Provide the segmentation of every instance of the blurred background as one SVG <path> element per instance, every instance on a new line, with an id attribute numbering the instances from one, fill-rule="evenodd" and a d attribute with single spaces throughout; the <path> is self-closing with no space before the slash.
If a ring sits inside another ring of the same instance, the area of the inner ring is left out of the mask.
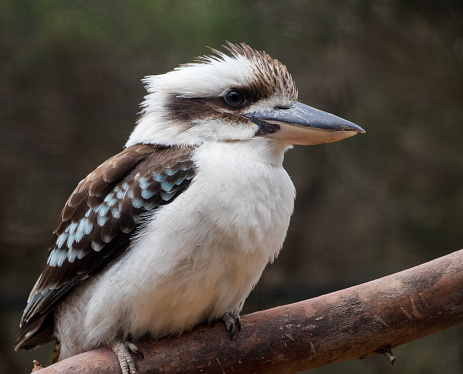
<path id="1" fill-rule="evenodd" d="M 32 352 L 14 352 L 11 347 L 27 297 L 45 263 L 52 229 L 64 203 L 78 182 L 104 160 L 121 150 L 132 129 L 145 91 L 140 81 L 145 75 L 161 74 L 208 52 L 207 46 L 218 48 L 226 41 L 245 42 L 285 63 L 298 85 L 302 102 L 353 121 L 366 129 L 367 133 L 338 143 L 309 147 L 297 147 L 286 155 L 285 165 L 297 188 L 296 208 L 285 245 L 277 262 L 268 267 L 245 307 L 245 313 L 306 299 L 405 269 L 463 248 L 463 5 L 460 1 L 338 0 L 312 1 L 295 0 L 219 1 L 77 1 L 1 0 L 0 5 L 0 202 L 0 371 L 6 373 L 29 373 L 34 358 L 46 365 L 51 362 L 51 344 Z M 315 369 L 312 373 L 463 373 L 463 326 L 458 326 L 393 350 L 399 361 L 393 369 L 383 357 L 376 356 Z"/>

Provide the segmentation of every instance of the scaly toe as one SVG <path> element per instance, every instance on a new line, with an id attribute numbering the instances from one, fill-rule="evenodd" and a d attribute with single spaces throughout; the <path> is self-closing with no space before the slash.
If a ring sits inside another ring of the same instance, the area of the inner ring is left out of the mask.
<path id="1" fill-rule="evenodd" d="M 140 351 L 136 345 L 128 341 L 126 341 L 126 344 L 129 350 L 136 354 L 137 354 L 143 359 L 144 359 L 144 355 L 142 351 Z"/>
<path id="2" fill-rule="evenodd" d="M 229 331 L 230 339 L 233 340 L 234 335 L 235 331 L 235 327 L 238 327 L 238 331 L 241 331 L 241 321 L 239 315 L 236 313 L 225 313 L 220 319 L 224 322 L 227 329 Z"/>
<path id="3" fill-rule="evenodd" d="M 120 366 L 123 374 L 137 374 L 135 363 L 129 351 L 130 349 L 133 353 L 140 354 L 143 358 L 143 355 L 139 349 L 132 343 L 128 341 L 118 340 L 114 340 L 106 343 L 110 349 L 111 348 L 116 355 L 119 361 Z"/>

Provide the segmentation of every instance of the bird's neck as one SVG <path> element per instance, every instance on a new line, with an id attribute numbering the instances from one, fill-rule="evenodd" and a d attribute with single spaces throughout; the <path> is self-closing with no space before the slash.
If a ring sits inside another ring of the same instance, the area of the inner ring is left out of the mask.
<path id="1" fill-rule="evenodd" d="M 256 137 L 248 140 L 205 143 L 200 146 L 202 152 L 207 152 L 209 158 L 236 160 L 236 161 L 240 161 L 244 164 L 263 164 L 270 165 L 274 167 L 282 167 L 285 151 L 291 146 L 268 138 L 260 137 Z"/>

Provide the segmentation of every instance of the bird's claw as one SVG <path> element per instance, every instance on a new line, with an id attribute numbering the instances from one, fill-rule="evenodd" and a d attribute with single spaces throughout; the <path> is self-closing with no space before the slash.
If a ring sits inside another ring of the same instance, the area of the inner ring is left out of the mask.
<path id="1" fill-rule="evenodd" d="M 138 355 L 143 359 L 144 359 L 144 355 L 142 351 L 138 349 L 138 347 L 134 344 L 128 341 L 125 342 L 130 351 Z"/>
<path id="2" fill-rule="evenodd" d="M 233 340 L 234 335 L 236 326 L 238 329 L 238 331 L 241 331 L 241 322 L 240 317 L 238 313 L 225 313 L 220 319 L 224 322 L 227 329 L 229 331 L 230 339 Z"/>
<path id="3" fill-rule="evenodd" d="M 144 358 L 143 354 L 136 345 L 128 341 L 118 340 L 114 340 L 106 343 L 110 349 L 111 348 L 116 355 L 119 361 L 120 366 L 123 374 L 137 374 L 135 363 L 129 351 L 139 355 Z"/>

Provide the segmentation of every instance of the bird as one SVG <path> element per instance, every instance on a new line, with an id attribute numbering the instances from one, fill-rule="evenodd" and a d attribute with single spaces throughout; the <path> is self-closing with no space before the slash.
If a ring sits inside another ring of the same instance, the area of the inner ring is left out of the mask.
<path id="1" fill-rule="evenodd" d="M 142 354 L 133 341 L 147 334 L 154 339 L 170 335 L 177 336 L 203 322 L 223 321 L 231 337 L 240 326 L 240 315 L 244 302 L 258 281 L 265 267 L 277 257 L 285 239 L 294 206 L 295 188 L 283 165 L 284 153 L 295 145 L 310 145 L 334 142 L 366 131 L 349 121 L 299 102 L 297 88 L 285 65 L 263 51 L 255 50 L 245 43 L 235 44 L 227 41 L 223 51 L 210 48 L 211 53 L 160 75 L 148 76 L 143 79 L 147 91 L 138 120 L 122 151 L 105 161 L 80 182 L 65 204 L 53 233 L 46 265 L 30 293 L 14 345 L 15 349 L 30 349 L 56 339 L 56 361 L 105 345 L 114 351 L 124 374 L 137 373 L 133 354 Z"/>

